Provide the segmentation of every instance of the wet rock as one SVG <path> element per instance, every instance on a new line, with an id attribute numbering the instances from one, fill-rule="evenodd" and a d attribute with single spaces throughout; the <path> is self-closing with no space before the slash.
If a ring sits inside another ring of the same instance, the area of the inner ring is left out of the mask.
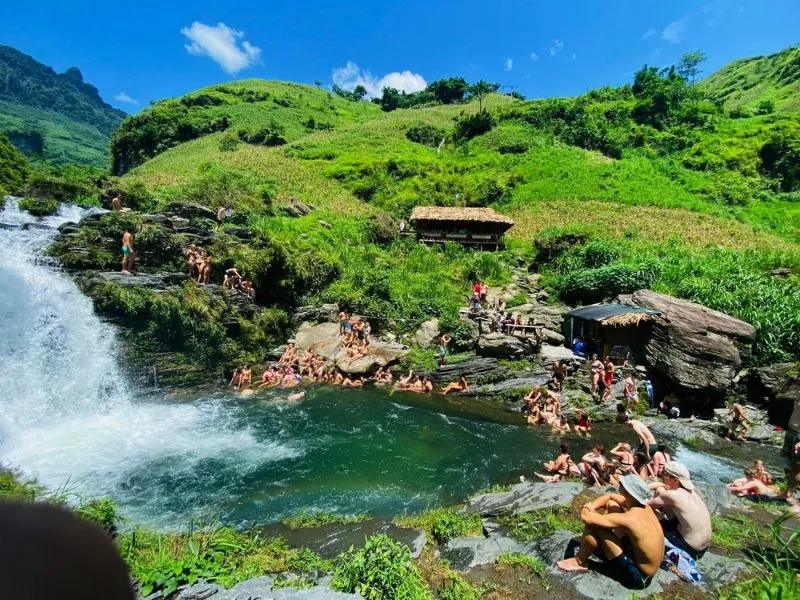
<path id="1" fill-rule="evenodd" d="M 122 286 L 141 286 L 155 288 L 164 288 L 178 284 L 188 279 L 187 275 L 183 273 L 159 273 L 149 274 L 134 272 L 130 274 L 125 274 L 118 272 L 99 272 L 91 276 L 93 283 L 100 282 L 110 282 Z"/>
<path id="2" fill-rule="evenodd" d="M 438 552 L 439 556 L 449 561 L 455 570 L 463 572 L 481 565 L 494 563 L 500 555 L 508 552 L 520 552 L 527 553 L 533 549 L 533 543 L 522 543 L 508 537 L 495 534 L 488 538 L 480 537 L 462 537 L 449 540 Z"/>
<path id="3" fill-rule="evenodd" d="M 695 487 L 705 501 L 707 508 L 711 514 L 717 514 L 734 509 L 740 509 L 745 508 L 744 501 L 730 493 L 725 485 L 712 484 L 701 481 L 695 481 Z"/>
<path id="4" fill-rule="evenodd" d="M 745 360 L 750 356 L 755 329 L 752 325 L 725 314 L 695 303 L 646 290 L 640 290 L 629 296 L 621 296 L 620 301 L 626 304 L 657 310 L 661 313 L 653 322 L 650 337 L 644 347 L 646 363 L 667 377 L 675 384 L 687 389 L 724 391 L 729 388 Z"/>
<path id="5" fill-rule="evenodd" d="M 172 215 L 189 221 L 198 218 L 204 218 L 216 221 L 216 212 L 209 208 L 196 204 L 180 202 L 172 202 L 165 206 L 163 210 L 163 214 Z"/>
<path id="6" fill-rule="evenodd" d="M 500 333 L 490 333 L 479 336 L 477 343 L 477 349 L 478 353 L 485 356 L 504 357 L 510 357 L 519 356 L 529 352 L 531 347 L 526 340 L 522 340 L 513 336 Z"/>
<path id="7" fill-rule="evenodd" d="M 537 510 L 563 506 L 569 506 L 577 495 L 584 491 L 585 487 L 581 483 L 566 482 L 555 484 L 550 484 L 542 482 L 516 484 L 507 492 L 483 494 L 474 497 L 468 500 L 467 509 L 483 516 L 494 516 L 508 514 L 516 515 Z"/>
<path id="8" fill-rule="evenodd" d="M 490 397 L 525 388 L 529 389 L 547 384 L 551 378 L 549 374 L 543 373 L 523 377 L 519 377 L 503 380 L 497 383 L 484 385 L 473 385 L 465 392 L 458 393 L 460 395 L 474 397 Z"/>
<path id="9" fill-rule="evenodd" d="M 176 598 L 176 600 L 205 600 L 219 593 L 225 591 L 223 587 L 216 584 L 200 583 L 182 589 Z"/>
<path id="10" fill-rule="evenodd" d="M 253 237 L 253 233 L 249 228 L 243 227 L 226 227 L 224 230 L 225 233 L 243 240 L 249 240 Z"/>
<path id="11" fill-rule="evenodd" d="M 435 371 L 424 373 L 428 376 L 437 384 L 444 382 L 454 381 L 458 379 L 459 374 L 464 373 L 469 382 L 473 383 L 482 379 L 500 380 L 508 375 L 508 369 L 498 364 L 497 359 L 488 357 L 475 357 L 475 358 L 456 364 L 446 364 Z"/>
<path id="12" fill-rule="evenodd" d="M 658 439 L 678 440 L 685 443 L 688 439 L 699 440 L 708 445 L 714 445 L 720 443 L 722 439 L 717 431 L 713 431 L 715 427 L 719 429 L 713 422 L 700 420 L 691 421 L 688 419 L 671 419 L 647 417 L 642 417 L 641 419 Z"/>
<path id="13" fill-rule="evenodd" d="M 420 348 L 427 349 L 435 346 L 439 337 L 439 319 L 432 319 L 422 323 L 414 335 L 414 341 Z"/>

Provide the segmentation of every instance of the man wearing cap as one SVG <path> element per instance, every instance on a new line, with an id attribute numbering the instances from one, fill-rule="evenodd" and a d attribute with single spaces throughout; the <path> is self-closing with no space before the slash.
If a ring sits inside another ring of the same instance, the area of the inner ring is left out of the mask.
<path id="1" fill-rule="evenodd" d="M 696 490 L 686 467 L 678 462 L 673 461 L 665 465 L 662 474 L 663 484 L 655 488 L 656 497 L 648 501 L 650 507 L 663 513 L 666 518 L 662 523 L 666 539 L 674 546 L 686 552 L 696 560 L 702 557 L 710 543 L 712 530 L 710 514 L 703 499 Z"/>
<path id="2" fill-rule="evenodd" d="M 620 480 L 619 494 L 607 494 L 583 506 L 581 516 L 585 526 L 578 553 L 575 557 L 558 561 L 557 566 L 567 572 L 584 572 L 588 570 L 588 558 L 593 553 L 607 565 L 608 573 L 628 588 L 645 589 L 658 570 L 664 557 L 664 537 L 655 512 L 648 505 L 650 492 L 642 479 L 635 475 L 624 475 Z"/>

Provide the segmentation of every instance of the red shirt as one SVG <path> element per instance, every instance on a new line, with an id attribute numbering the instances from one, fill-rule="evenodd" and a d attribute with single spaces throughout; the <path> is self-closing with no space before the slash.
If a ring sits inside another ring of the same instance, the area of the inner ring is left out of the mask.
<path id="1" fill-rule="evenodd" d="M 481 287 L 480 283 L 476 283 L 473 285 L 473 289 L 476 294 L 480 295 L 481 293 Z"/>

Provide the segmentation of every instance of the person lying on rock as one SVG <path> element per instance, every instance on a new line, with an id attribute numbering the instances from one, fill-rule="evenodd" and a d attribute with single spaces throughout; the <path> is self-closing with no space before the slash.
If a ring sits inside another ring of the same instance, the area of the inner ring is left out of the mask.
<path id="1" fill-rule="evenodd" d="M 628 588 L 645 589 L 659 569 L 664 556 L 664 537 L 655 512 L 647 505 L 650 493 L 645 484 L 635 475 L 625 475 L 620 479 L 619 494 L 607 494 L 583 506 L 581 514 L 585 527 L 577 555 L 557 562 L 557 566 L 563 571 L 579 573 L 587 571 L 589 558 L 593 553 L 604 562 L 611 576 Z"/>
<path id="2" fill-rule="evenodd" d="M 663 484 L 652 486 L 655 497 L 648 502 L 649 506 L 660 513 L 663 519 L 661 523 L 666 538 L 671 545 L 680 549 L 696 561 L 703 556 L 710 543 L 712 530 L 710 514 L 704 501 L 695 488 L 687 468 L 679 462 L 671 461 L 663 470 Z"/>
<path id="3" fill-rule="evenodd" d="M 577 477 L 581 477 L 581 471 L 574 462 L 569 452 L 569 444 L 563 441 L 560 446 L 560 454 L 553 460 L 548 461 L 544 463 L 544 468 L 549 475 L 535 473 L 535 475 L 544 481 L 554 483 L 571 476 Z"/>
<path id="4" fill-rule="evenodd" d="M 449 384 L 442 390 L 444 395 L 453 392 L 463 392 L 468 390 L 468 383 L 466 377 L 464 373 L 460 373 L 459 378 L 457 382 L 453 382 Z"/>
<path id="5" fill-rule="evenodd" d="M 754 460 L 751 468 L 755 473 L 755 478 L 762 482 L 763 484 L 768 486 L 774 484 L 774 478 L 766 469 L 763 460 L 759 459 Z M 740 485 L 747 481 L 747 476 L 733 481 L 730 485 Z"/>
<path id="6" fill-rule="evenodd" d="M 736 439 L 744 443 L 746 434 L 753 422 L 746 416 L 744 404 L 736 402 L 730 407 L 727 418 L 731 420 L 731 424 L 724 438 L 727 441 L 732 441 L 731 439 L 736 433 L 741 426 L 741 432 Z"/>
<path id="7" fill-rule="evenodd" d="M 627 414 L 618 416 L 618 422 L 625 424 L 630 425 L 639 438 L 640 444 L 637 451 L 644 453 L 648 462 L 658 449 L 655 437 L 646 425 L 639 420 L 630 418 Z"/>
<path id="8" fill-rule="evenodd" d="M 364 385 L 365 381 L 364 377 L 354 378 L 351 379 L 348 374 L 344 379 L 342 383 L 342 387 L 361 387 Z"/>

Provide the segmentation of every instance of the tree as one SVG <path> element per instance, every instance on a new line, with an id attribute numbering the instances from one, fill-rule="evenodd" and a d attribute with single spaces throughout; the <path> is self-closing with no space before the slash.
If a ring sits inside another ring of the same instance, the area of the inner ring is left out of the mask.
<path id="1" fill-rule="evenodd" d="M 316 87 L 321 88 L 322 84 L 322 81 L 320 80 L 316 80 L 315 79 L 314 84 Z"/>
<path id="2" fill-rule="evenodd" d="M 694 85 L 697 75 L 702 72 L 699 67 L 699 65 L 706 61 L 707 57 L 706 53 L 700 50 L 686 53 L 682 56 L 677 68 L 678 73 L 685 79 L 690 80 L 692 85 Z"/>
<path id="3" fill-rule="evenodd" d="M 479 112 L 483 112 L 483 108 L 482 103 L 485 97 L 490 94 L 495 92 L 499 89 L 500 85 L 499 83 L 489 83 L 484 80 L 480 80 L 467 87 L 467 91 L 471 97 L 479 99 Z"/>
<path id="4" fill-rule="evenodd" d="M 366 89 L 363 85 L 356 85 L 353 90 L 352 95 L 353 99 L 360 101 L 366 97 L 368 93 Z"/>
<path id="5" fill-rule="evenodd" d="M 457 103 L 462 101 L 467 91 L 468 87 L 466 80 L 462 77 L 452 77 L 452 78 L 437 80 L 428 85 L 427 91 L 433 94 L 437 101 L 444 104 Z"/>
<path id="6" fill-rule="evenodd" d="M 400 106 L 401 100 L 401 94 L 397 89 L 390 87 L 384 87 L 382 91 L 382 96 L 380 102 L 381 107 L 383 111 L 388 112 L 395 110 Z"/>

